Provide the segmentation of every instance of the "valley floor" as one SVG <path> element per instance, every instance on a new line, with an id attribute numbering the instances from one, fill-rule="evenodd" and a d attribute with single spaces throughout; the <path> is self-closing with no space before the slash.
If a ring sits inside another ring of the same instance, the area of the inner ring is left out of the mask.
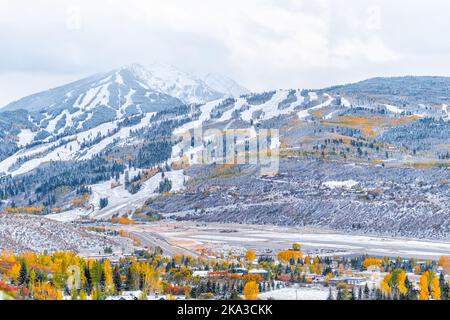
<path id="1" fill-rule="evenodd" d="M 377 256 L 385 256 L 436 260 L 441 256 L 450 255 L 450 242 L 421 240 L 417 239 L 395 238 L 368 236 L 338 233 L 334 231 L 304 227 L 300 228 L 265 225 L 255 225 L 229 224 L 166 221 L 160 222 L 116 227 L 123 229 L 139 237 L 143 246 L 160 246 L 166 254 L 195 254 L 200 249 L 205 249 L 213 255 L 229 254 L 238 255 L 250 249 L 255 251 L 259 254 L 272 254 L 277 251 L 290 247 L 294 242 L 299 242 L 307 253 L 321 256 L 350 255 L 367 254 Z"/>

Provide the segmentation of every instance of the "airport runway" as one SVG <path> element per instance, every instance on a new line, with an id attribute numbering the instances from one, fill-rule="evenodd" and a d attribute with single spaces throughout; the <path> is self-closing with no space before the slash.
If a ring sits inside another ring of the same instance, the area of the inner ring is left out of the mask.
<path id="1" fill-rule="evenodd" d="M 300 243 L 305 251 L 324 256 L 336 254 L 343 255 L 352 255 L 367 254 L 375 256 L 386 256 L 437 260 L 441 255 L 450 255 L 450 243 L 447 242 L 359 235 L 352 235 L 308 228 L 295 228 L 271 226 L 262 226 L 229 224 L 182 222 L 165 222 L 160 222 L 129 226 L 124 227 L 130 232 L 136 235 L 142 240 L 144 245 L 160 246 L 167 255 L 182 254 L 195 254 L 198 248 L 210 248 L 220 251 L 222 247 L 224 251 L 230 248 L 239 248 L 243 250 L 252 249 L 261 254 L 269 254 L 291 247 L 294 242 Z"/>

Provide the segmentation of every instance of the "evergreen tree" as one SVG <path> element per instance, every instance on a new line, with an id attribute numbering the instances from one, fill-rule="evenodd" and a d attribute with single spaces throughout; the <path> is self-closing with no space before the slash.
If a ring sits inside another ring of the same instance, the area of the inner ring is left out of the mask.
<path id="1" fill-rule="evenodd" d="M 364 289 L 364 300 L 369 300 L 370 298 L 370 290 L 366 282 Z"/>
<path id="2" fill-rule="evenodd" d="M 121 278 L 120 269 L 119 265 L 116 265 L 113 270 L 113 279 L 114 285 L 117 291 L 120 292 L 122 289 L 122 282 Z"/>
<path id="3" fill-rule="evenodd" d="M 21 285 L 27 285 L 28 283 L 28 269 L 25 263 L 26 262 L 21 262 L 21 266 L 20 273 L 18 280 L 18 284 Z"/>
<path id="4" fill-rule="evenodd" d="M 86 265 L 84 269 L 85 281 L 85 289 L 86 293 L 90 295 L 92 288 L 92 280 L 90 270 L 88 266 Z"/>
<path id="5" fill-rule="evenodd" d="M 441 292 L 441 300 L 448 300 L 449 298 L 449 285 L 447 281 L 445 279 L 444 273 L 441 273 L 439 277 L 439 284 Z"/>

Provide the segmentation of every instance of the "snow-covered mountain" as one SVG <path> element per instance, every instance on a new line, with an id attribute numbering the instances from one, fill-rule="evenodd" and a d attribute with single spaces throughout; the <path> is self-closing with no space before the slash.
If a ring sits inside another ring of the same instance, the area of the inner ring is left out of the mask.
<path id="1" fill-rule="evenodd" d="M 138 64 L 133 64 L 107 72 L 98 74 L 55 88 L 28 96 L 11 103 L 0 110 L 6 118 L 1 125 L 5 137 L 17 136 L 20 146 L 53 136 L 67 135 L 94 128 L 103 123 L 115 121 L 138 114 L 161 111 L 191 103 L 200 104 L 228 96 L 232 96 L 231 91 L 237 94 L 247 91 L 230 79 L 221 82 L 227 85 L 220 86 L 221 81 L 217 78 L 214 86 L 224 88 L 223 92 L 213 89 L 200 79 L 166 64 L 152 64 L 148 70 Z"/>
<path id="2" fill-rule="evenodd" d="M 214 90 L 200 79 L 188 73 L 182 71 L 170 65 L 158 63 L 159 64 L 152 64 L 145 68 L 138 64 L 132 64 L 126 68 L 130 71 L 144 83 L 152 88 L 157 88 L 159 91 L 171 96 L 179 99 L 187 104 L 198 104 L 203 103 L 223 97 L 227 93 Z"/>
<path id="3" fill-rule="evenodd" d="M 154 63 L 145 68 L 138 64 L 133 64 L 127 67 L 135 75 L 150 87 L 155 88 L 160 91 L 171 96 L 175 97 L 188 104 L 199 104 L 225 97 L 238 97 L 244 94 L 248 94 L 249 91 L 230 78 L 217 74 L 208 74 L 204 75 L 196 74 L 192 74 L 182 71 L 171 65 L 159 63 Z"/>
<path id="4" fill-rule="evenodd" d="M 31 95 L 11 103 L 4 107 L 0 111 L 13 111 L 22 109 L 32 112 L 40 111 L 52 112 L 56 110 L 72 110 L 79 109 L 85 111 L 103 107 L 128 113 L 132 113 L 141 107 L 145 112 L 150 112 L 162 110 L 168 106 L 184 103 L 189 104 L 193 103 L 198 104 L 229 96 L 236 97 L 249 92 L 233 80 L 223 76 L 210 74 L 205 76 L 203 81 L 201 78 L 182 71 L 172 66 L 164 64 L 153 64 L 146 68 L 138 64 L 132 64 L 109 72 L 101 73 L 49 90 Z"/>
<path id="5" fill-rule="evenodd" d="M 100 73 L 62 86 L 32 95 L 11 103 L 0 111 L 13 111 L 22 109 L 31 112 L 38 112 L 50 114 L 64 109 L 70 113 L 78 111 L 92 111 L 101 112 L 110 116 L 120 113 L 133 114 L 138 109 L 148 112 L 159 111 L 171 106 L 183 103 L 178 98 L 167 95 L 157 87 L 151 86 L 140 77 L 140 73 L 136 71 L 136 66 L 127 66 L 119 69 L 104 73 Z"/>
<path id="6" fill-rule="evenodd" d="M 405 117 L 437 117 L 448 120 L 447 104 L 430 104 L 438 97 L 439 103 L 448 102 L 441 99 L 442 93 L 435 87 L 437 97 L 424 97 L 412 91 L 409 96 L 402 95 L 402 104 L 398 104 L 397 98 L 378 84 L 390 81 L 385 79 L 369 82 L 375 84 L 354 90 L 354 85 L 311 91 L 295 89 L 291 90 L 279 90 L 247 95 L 236 98 L 226 98 L 246 91 L 233 81 L 211 75 L 205 78 L 216 87 L 228 90 L 230 94 L 214 92 L 205 82 L 167 65 L 152 65 L 149 71 L 136 63 L 105 73 L 95 75 L 63 86 L 29 96 L 12 103 L 0 111 L 0 172 L 17 175 L 32 170 L 44 162 L 61 160 L 65 161 L 91 158 L 110 145 L 119 141 L 124 143 L 133 132 L 148 127 L 152 121 L 152 115 L 178 108 L 184 109 L 176 115 L 177 120 L 193 118 L 181 128 L 174 128 L 179 134 L 183 129 L 203 125 L 229 126 L 238 124 L 242 127 L 253 127 L 270 121 L 271 125 L 277 127 L 292 119 L 309 122 L 322 118 L 321 122 L 340 121 L 337 117 L 388 115 L 379 125 L 372 118 L 367 122 L 377 130 L 391 123 L 402 123 L 396 118 Z M 428 127 L 427 140 L 422 145 L 430 145 L 433 139 L 446 139 L 445 130 L 433 129 L 425 122 L 415 123 L 417 134 L 422 134 L 422 127 Z M 379 137 L 383 142 L 395 143 L 406 129 L 394 127 Z M 413 78 L 400 80 L 421 82 L 421 88 L 432 83 L 427 79 Z M 198 101 L 193 107 L 187 107 L 183 101 Z M 375 94 L 380 95 L 376 102 L 369 99 Z M 344 123 L 354 129 L 359 129 L 357 125 Z M 391 86 L 398 85 L 399 80 L 394 79 Z M 440 157 L 446 150 L 438 150 Z M 415 138 L 411 143 L 419 144 Z M 208 103 L 200 103 L 205 98 Z M 411 142 L 403 139 L 403 144 Z"/>
<path id="7" fill-rule="evenodd" d="M 153 66 L 148 70 L 138 65 L 130 65 L 24 98 L 0 110 L 0 199 L 5 199 L 5 205 L 45 207 L 48 214 L 53 207 L 63 209 L 52 218 L 71 220 L 81 217 L 108 219 L 113 215 L 131 214 L 138 208 L 152 212 L 178 213 L 189 218 L 232 221 L 234 216 L 249 222 L 295 224 L 317 224 L 339 228 L 328 220 L 322 221 L 323 208 L 341 208 L 339 221 L 352 221 L 355 211 L 368 216 L 375 211 L 378 215 L 373 224 L 345 224 L 344 229 L 359 228 L 370 231 L 383 229 L 379 223 L 393 212 L 399 216 L 413 208 L 417 214 L 429 217 L 439 211 L 443 222 L 448 216 L 448 187 L 438 181 L 448 181 L 448 171 L 439 169 L 447 165 L 450 128 L 448 117 L 449 100 L 445 96 L 450 79 L 407 78 L 397 79 L 376 79 L 357 84 L 317 90 L 277 90 L 234 97 L 240 91 L 239 86 L 212 75 L 204 81 L 167 66 Z M 263 128 L 280 129 L 278 134 L 270 138 L 270 149 L 279 148 L 287 156 L 280 158 L 280 177 L 271 179 L 254 174 L 252 166 L 220 173 L 223 168 L 197 165 L 206 150 L 213 161 L 219 162 L 223 151 L 209 142 L 216 136 L 209 134 L 199 143 L 187 138 L 190 131 L 200 127 L 212 129 L 216 132 L 246 131 L 235 138 L 235 144 L 251 148 L 250 140 Z M 341 166 L 378 167 L 373 175 L 389 182 L 382 186 L 376 181 L 367 183 L 366 170 L 361 170 L 357 175 L 341 174 Z M 82 207 L 73 206 L 72 199 L 87 189 L 92 193 L 89 203 Z M 415 230 L 391 229 L 392 233 L 427 236 L 431 233 L 432 225 L 424 232 L 418 234 Z M 431 165 L 436 180 L 430 180 L 418 168 Z M 217 190 L 209 201 L 197 196 L 206 190 Z M 350 180 L 360 183 L 355 187 L 342 188 L 334 186 Z M 239 191 L 233 196 L 219 192 L 230 186 Z M 168 190 L 177 193 L 169 198 L 158 196 Z M 323 194 L 336 196 L 324 205 Z M 110 202 L 105 208 L 98 205 L 106 197 Z M 311 170 L 300 167 L 305 157 Z M 434 187 L 439 196 L 424 194 Z M 153 207 L 145 201 L 150 198 L 158 199 Z M 260 206 L 262 193 L 266 195 L 266 204 Z M 419 203 L 410 205 L 411 194 Z M 205 208 L 205 212 L 197 216 L 197 208 Z M 313 220 L 303 212 L 316 213 Z M 318 197 L 305 202 L 305 195 Z M 316 175 L 322 167 L 327 174 Z M 347 210 L 348 196 L 353 200 Z M 219 206 L 222 216 L 213 210 Z"/>

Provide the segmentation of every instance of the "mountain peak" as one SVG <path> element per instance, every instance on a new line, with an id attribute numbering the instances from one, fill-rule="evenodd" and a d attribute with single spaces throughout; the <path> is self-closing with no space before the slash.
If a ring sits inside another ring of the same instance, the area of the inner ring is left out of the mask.
<path id="1" fill-rule="evenodd" d="M 200 104 L 227 96 L 233 96 L 236 90 L 226 90 L 226 85 L 219 86 L 215 83 L 211 83 L 208 78 L 202 79 L 192 74 L 180 70 L 172 65 L 164 63 L 152 63 L 147 68 L 138 63 L 132 63 L 108 72 L 100 73 L 65 85 L 25 97 L 4 107 L 1 111 L 12 111 L 22 109 L 32 112 L 39 111 L 50 111 L 54 109 L 70 109 L 77 108 L 82 104 L 86 106 L 93 104 L 90 109 L 100 105 L 117 109 L 117 105 L 123 97 L 117 97 L 117 87 L 124 95 L 132 89 L 139 92 L 133 94 L 145 97 L 166 95 L 165 101 L 172 101 L 176 105 L 182 102 L 188 104 Z"/>
<path id="2" fill-rule="evenodd" d="M 145 70 L 145 68 L 140 64 L 135 62 L 135 63 L 128 64 L 123 66 L 118 69 L 118 71 L 127 70 L 131 72 L 138 70 Z"/>
<path id="3" fill-rule="evenodd" d="M 238 97 L 244 94 L 248 94 L 250 91 L 243 87 L 228 77 L 217 74 L 209 73 L 204 75 L 197 73 L 188 73 L 170 64 L 158 62 L 154 62 L 145 67 L 140 64 L 136 63 L 124 66 L 119 70 L 126 70 L 130 72 L 150 87 L 177 98 L 188 104 L 194 103 L 198 104 L 221 98 L 228 96 L 233 97 Z"/>
<path id="4" fill-rule="evenodd" d="M 133 64 L 125 68 L 141 81 L 150 87 L 171 96 L 179 99 L 185 103 L 190 104 L 194 103 L 197 104 L 224 97 L 224 93 L 213 90 L 202 80 L 186 72 L 180 70 L 170 65 L 161 63 L 153 63 L 145 68 L 138 64 Z"/>

